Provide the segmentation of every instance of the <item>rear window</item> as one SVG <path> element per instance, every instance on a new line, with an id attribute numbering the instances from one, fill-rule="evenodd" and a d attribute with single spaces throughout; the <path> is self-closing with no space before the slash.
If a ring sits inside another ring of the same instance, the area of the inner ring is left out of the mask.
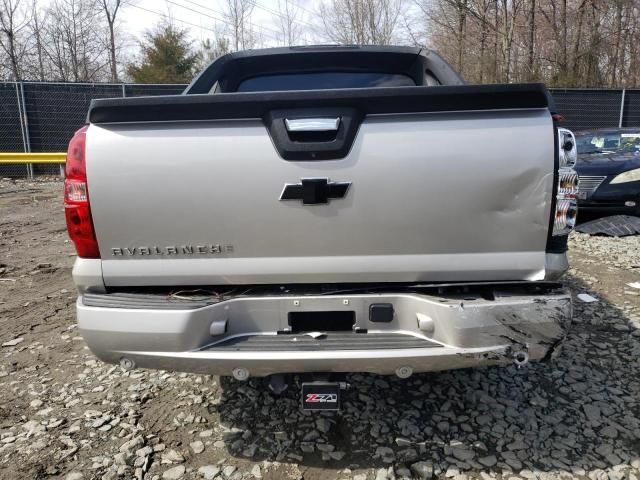
<path id="1" fill-rule="evenodd" d="M 415 86 L 415 82 L 411 77 L 402 74 L 384 73 L 348 72 L 320 72 L 318 73 L 303 73 L 268 75 L 255 77 L 244 80 L 239 84 L 237 92 L 246 92 L 281 91 L 296 90 L 312 90 L 354 88 L 388 87 Z"/>

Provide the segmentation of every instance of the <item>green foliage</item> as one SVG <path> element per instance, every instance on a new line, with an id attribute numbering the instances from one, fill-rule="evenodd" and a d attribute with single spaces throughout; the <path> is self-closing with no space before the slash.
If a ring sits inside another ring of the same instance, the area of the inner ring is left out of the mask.
<path id="1" fill-rule="evenodd" d="M 198 57 L 197 53 L 192 52 L 189 39 L 186 31 L 177 28 L 169 23 L 159 25 L 155 30 L 145 33 L 145 39 L 141 45 L 142 53 L 142 61 L 138 64 L 128 65 L 127 73 L 135 83 L 189 83 L 194 75 L 194 71 L 197 65 Z"/>

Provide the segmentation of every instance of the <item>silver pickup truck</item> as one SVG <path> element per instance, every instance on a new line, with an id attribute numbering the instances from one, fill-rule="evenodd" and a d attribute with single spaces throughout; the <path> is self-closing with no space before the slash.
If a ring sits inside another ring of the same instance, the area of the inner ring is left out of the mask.
<path id="1" fill-rule="evenodd" d="M 228 54 L 211 63 L 180 96 L 93 100 L 86 125 L 71 139 L 66 167 L 65 208 L 69 232 L 79 254 L 72 274 L 80 292 L 77 302 L 78 328 L 97 357 L 130 368 L 139 367 L 217 374 L 241 379 L 296 372 L 370 372 L 408 377 L 411 373 L 515 362 L 518 366 L 550 356 L 563 337 L 571 315 L 571 298 L 557 281 L 567 268 L 567 236 L 575 223 L 577 179 L 572 167 L 577 157 L 572 133 L 556 126 L 551 98 L 542 84 L 467 85 L 436 52 L 404 47 L 325 46 L 258 50 Z"/>

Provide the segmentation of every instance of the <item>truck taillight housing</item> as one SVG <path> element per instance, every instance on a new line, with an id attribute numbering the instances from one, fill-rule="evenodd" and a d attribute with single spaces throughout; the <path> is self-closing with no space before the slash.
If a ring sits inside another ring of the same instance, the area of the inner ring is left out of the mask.
<path id="1" fill-rule="evenodd" d="M 575 137 L 571 131 L 560 127 L 557 132 L 558 140 L 558 152 L 559 164 L 557 194 L 553 231 L 553 236 L 567 235 L 575 226 L 577 214 L 577 197 L 579 185 L 579 178 L 576 171 L 573 168 L 577 160 L 577 153 Z"/>
<path id="2" fill-rule="evenodd" d="M 78 257 L 89 258 L 101 258 L 92 221 L 87 184 L 85 148 L 87 125 L 76 132 L 70 141 L 67 152 L 65 170 L 64 193 L 64 202 L 66 222 L 69 236 L 74 243 Z"/>

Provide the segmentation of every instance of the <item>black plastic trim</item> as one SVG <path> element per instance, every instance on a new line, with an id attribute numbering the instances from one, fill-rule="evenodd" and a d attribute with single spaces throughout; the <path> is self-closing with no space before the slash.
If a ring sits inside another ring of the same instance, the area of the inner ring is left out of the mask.
<path id="1" fill-rule="evenodd" d="M 394 317 L 394 309 L 393 304 L 389 303 L 377 303 L 369 305 L 369 321 L 375 323 L 391 323 Z"/>
<path id="2" fill-rule="evenodd" d="M 268 113 L 264 120 L 273 143 L 281 157 L 288 160 L 323 160 L 344 158 L 348 153 L 353 143 L 362 119 L 362 114 L 354 108 L 337 108 L 292 109 L 286 110 L 275 110 Z M 296 141 L 287 130 L 285 124 L 285 119 L 314 118 L 319 117 L 340 118 L 340 124 L 334 138 L 327 141 Z M 313 202 L 316 203 L 326 203 L 326 199 L 324 202 Z"/>
<path id="3" fill-rule="evenodd" d="M 565 253 L 567 250 L 567 240 L 568 236 L 564 239 L 564 243 L 553 236 L 553 232 L 557 202 L 558 187 L 559 179 L 559 151 L 558 124 L 554 119 L 553 124 L 554 152 L 553 190 L 552 193 L 550 215 L 546 249 L 546 253 Z"/>
<path id="4" fill-rule="evenodd" d="M 316 46 L 268 48 L 235 52 L 219 57 L 207 66 L 184 91 L 186 95 L 211 93 L 215 86 L 218 92 L 235 92 L 244 80 L 258 76 L 279 74 L 333 72 L 372 72 L 404 74 L 412 78 L 417 85 L 426 85 L 426 70 L 431 70 L 441 84 L 448 85 L 464 84 L 463 79 L 446 61 L 435 52 L 415 47 L 397 46 L 320 45 Z"/>
<path id="5" fill-rule="evenodd" d="M 549 108 L 547 91 L 543 83 L 527 84 L 465 85 L 427 87 L 421 86 L 407 87 L 327 90 L 275 92 L 255 92 L 206 95 L 183 95 L 92 100 L 88 115 L 88 121 L 95 124 L 108 123 L 189 121 L 237 119 L 264 119 L 271 111 L 310 108 L 353 108 L 361 115 L 457 111 L 478 111 L 512 109 L 532 109 Z"/>
<path id="6" fill-rule="evenodd" d="M 568 251 L 568 239 L 569 235 L 567 233 L 566 235 L 556 236 L 551 236 L 547 246 L 547 253 L 560 254 L 564 253 Z"/>

